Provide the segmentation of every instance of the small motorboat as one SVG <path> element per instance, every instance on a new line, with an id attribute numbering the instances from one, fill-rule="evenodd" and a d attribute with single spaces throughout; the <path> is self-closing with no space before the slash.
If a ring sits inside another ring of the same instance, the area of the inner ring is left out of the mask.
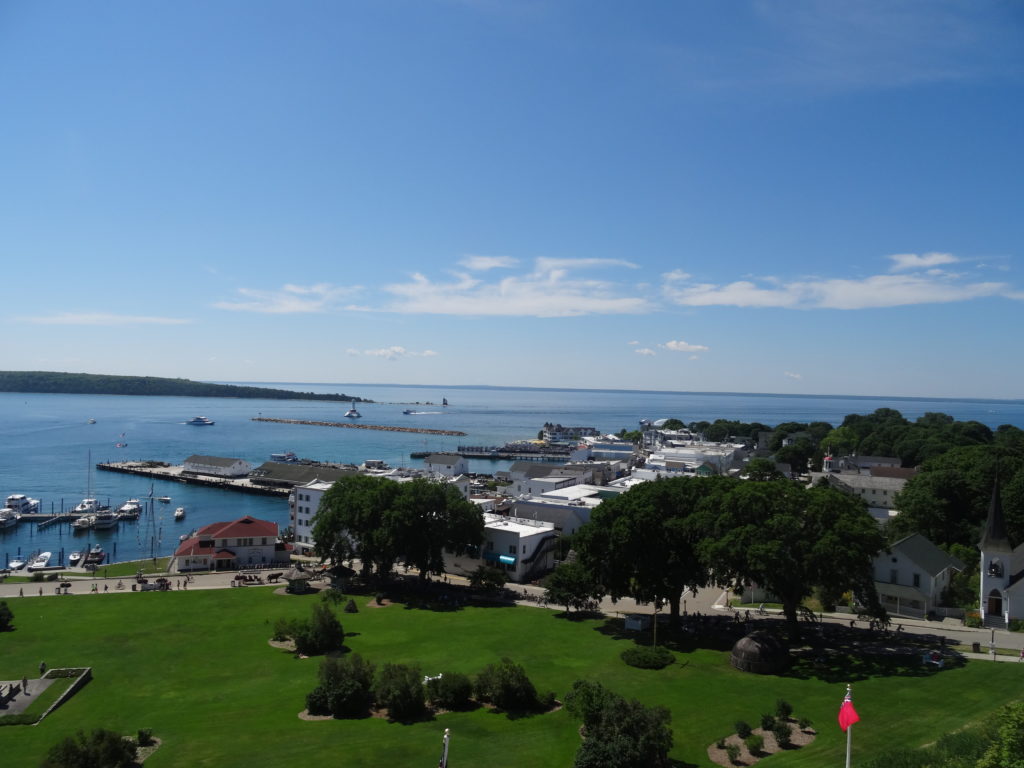
<path id="1" fill-rule="evenodd" d="M 175 509 L 174 516 L 174 521 L 179 521 L 184 520 L 186 512 L 185 508 L 181 506 Z"/>
<path id="2" fill-rule="evenodd" d="M 413 415 L 417 412 L 411 409 L 406 409 L 402 411 L 403 415 Z"/>
<path id="3" fill-rule="evenodd" d="M 101 565 L 105 558 L 105 553 L 100 545 L 96 544 L 91 547 L 88 553 L 85 557 L 85 564 Z"/>
<path id="4" fill-rule="evenodd" d="M 0 529 L 10 528 L 16 526 L 20 520 L 20 516 L 11 509 L 7 508 L 0 509 Z"/>
<path id="5" fill-rule="evenodd" d="M 120 520 L 136 520 L 139 518 L 142 508 L 140 501 L 133 498 L 127 500 L 117 511 L 117 515 Z"/>
<path id="6" fill-rule="evenodd" d="M 356 409 L 354 400 L 349 410 L 345 412 L 344 417 L 349 418 L 361 418 L 360 412 Z"/>
<path id="7" fill-rule="evenodd" d="M 89 529 L 92 527 L 95 515 L 86 515 L 76 519 L 71 522 L 72 531 L 84 531 Z"/>
<path id="8" fill-rule="evenodd" d="M 69 556 L 69 565 L 73 567 L 78 565 L 82 560 L 84 554 L 80 551 L 73 551 Z"/>
<path id="9" fill-rule="evenodd" d="M 184 422 L 189 425 L 200 426 L 209 426 L 215 424 L 215 422 L 204 416 L 198 416 Z"/>
<path id="10" fill-rule="evenodd" d="M 31 571 L 34 570 L 44 569 L 47 567 L 52 556 L 52 552 L 41 552 L 34 556 L 26 569 Z"/>
<path id="11" fill-rule="evenodd" d="M 25 566 L 26 562 L 25 560 L 18 557 L 10 560 L 7 567 L 11 570 L 19 570 Z"/>
<path id="12" fill-rule="evenodd" d="M 157 497 L 157 501 L 158 501 L 165 504 L 170 503 L 171 499 L 171 497 L 167 496 L 159 496 L 161 497 Z"/>

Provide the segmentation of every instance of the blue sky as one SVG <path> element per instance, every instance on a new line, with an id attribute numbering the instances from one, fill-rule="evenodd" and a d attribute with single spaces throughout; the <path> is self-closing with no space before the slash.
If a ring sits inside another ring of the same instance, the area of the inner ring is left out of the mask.
<path id="1" fill-rule="evenodd" d="M 0 367 L 260 381 L 374 382 L 1024 398 L 1020 331 L 1024 317 L 1024 87 L 1024 4 L 986 1 L 560 2 L 474 0 L 77 2 L 9 0 L 0 5 L 0 255 L 4 288 Z"/>

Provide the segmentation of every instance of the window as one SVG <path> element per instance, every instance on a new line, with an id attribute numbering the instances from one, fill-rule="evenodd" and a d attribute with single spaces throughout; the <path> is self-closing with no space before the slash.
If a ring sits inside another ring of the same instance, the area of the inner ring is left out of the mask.
<path id="1" fill-rule="evenodd" d="M 890 583 L 894 584 L 898 584 L 898 573 L 897 569 L 891 569 L 890 576 Z"/>
<path id="2" fill-rule="evenodd" d="M 486 551 L 490 551 L 489 552 L 494 550 L 494 545 L 493 541 L 487 541 Z"/>
<path id="3" fill-rule="evenodd" d="M 509 554 L 514 555 L 516 554 L 516 549 L 517 551 L 516 545 L 512 544 L 514 545 L 509 545 Z"/>
<path id="4" fill-rule="evenodd" d="M 913 577 L 913 586 L 918 589 L 921 585 L 920 574 L 914 572 Z"/>

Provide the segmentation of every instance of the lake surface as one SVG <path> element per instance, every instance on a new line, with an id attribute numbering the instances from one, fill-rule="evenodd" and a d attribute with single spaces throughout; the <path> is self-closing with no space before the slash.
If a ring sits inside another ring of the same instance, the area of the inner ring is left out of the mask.
<path id="1" fill-rule="evenodd" d="M 287 501 L 89 469 L 98 462 L 147 459 L 179 464 L 192 454 L 238 457 L 258 465 L 275 452 L 292 451 L 301 457 L 358 464 L 367 459 L 381 459 L 394 466 L 420 466 L 408 457 L 411 452 L 452 450 L 461 445 L 498 445 L 510 440 L 534 438 L 547 420 L 569 426 L 593 426 L 607 433 L 636 428 L 640 420 L 674 417 L 686 422 L 724 418 L 765 423 L 825 421 L 837 426 L 849 413 L 869 413 L 879 408 L 895 408 L 910 420 L 930 411 L 946 412 L 959 420 L 976 420 L 993 428 L 1005 423 L 1024 428 L 1024 401 L 767 395 L 763 394 L 701 393 L 339 384 L 274 383 L 275 387 L 322 393 L 347 392 L 376 402 L 357 404 L 361 423 L 463 431 L 468 435 L 461 437 L 254 422 L 255 417 L 341 422 L 349 404 L 332 402 L 202 398 L 0 393 L 0 494 L 22 493 L 41 499 L 43 512 L 72 507 L 88 494 L 116 507 L 131 497 L 172 496 L 170 504 L 150 504 L 150 512 L 137 523 L 123 523 L 111 531 L 74 534 L 66 524 L 39 531 L 33 522 L 0 532 L 0 564 L 20 553 L 51 551 L 57 557 L 98 541 L 116 561 L 171 554 L 182 534 L 207 524 L 248 514 L 288 525 Z M 507 467 L 508 462 L 472 461 L 472 471 L 490 472 Z M 185 425 L 185 421 L 202 414 L 217 422 L 211 428 Z M 181 505 L 188 511 L 184 522 L 173 522 L 173 509 Z M 408 407 L 420 415 L 402 415 Z M 445 396 L 451 405 L 439 406 Z"/>

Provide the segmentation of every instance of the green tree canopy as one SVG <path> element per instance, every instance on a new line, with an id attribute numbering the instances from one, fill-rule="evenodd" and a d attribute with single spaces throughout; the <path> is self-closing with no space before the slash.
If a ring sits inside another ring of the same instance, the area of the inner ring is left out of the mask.
<path id="1" fill-rule="evenodd" d="M 562 562 L 543 582 L 546 591 L 545 596 L 549 602 L 565 606 L 567 615 L 573 608 L 581 611 L 590 600 L 600 600 L 605 591 L 591 571 L 578 561 Z"/>

